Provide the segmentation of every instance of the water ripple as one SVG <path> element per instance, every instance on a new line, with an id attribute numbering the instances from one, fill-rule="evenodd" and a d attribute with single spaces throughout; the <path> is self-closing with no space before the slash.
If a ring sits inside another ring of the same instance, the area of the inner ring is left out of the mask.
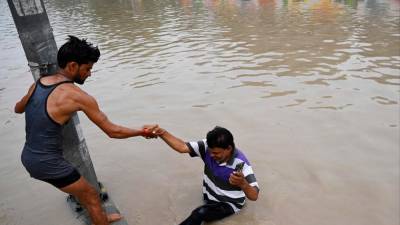
<path id="1" fill-rule="evenodd" d="M 125 86 L 144 89 L 150 86 L 166 84 L 172 90 L 192 82 L 201 82 L 206 87 L 212 87 L 214 83 L 219 83 L 224 95 L 229 96 L 238 93 L 242 90 L 262 90 L 270 93 L 260 99 L 296 94 L 304 97 L 306 90 L 320 92 L 343 85 L 356 92 L 360 92 L 376 101 L 385 101 L 376 98 L 375 89 L 361 88 L 372 83 L 390 89 L 400 85 L 399 26 L 399 7 L 385 1 L 376 3 L 372 8 L 359 1 L 356 5 L 329 1 L 296 2 L 272 1 L 267 3 L 260 1 L 221 1 L 177 2 L 172 0 L 158 1 L 121 0 L 112 4 L 105 0 L 81 1 L 72 3 L 66 0 L 52 1 L 45 2 L 57 43 L 63 43 L 67 34 L 71 34 L 84 37 L 99 45 L 102 55 L 96 69 L 96 80 L 110 80 L 110 88 Z M 20 44 L 15 40 L 16 32 L 7 12 L 0 14 L 0 31 L 3 35 L 0 58 L 3 63 L 11 65 L 5 69 L 1 68 L 1 79 L 8 77 L 6 71 L 22 71 L 20 66 L 11 66 L 13 57 L 22 57 L 23 53 L 15 51 Z M 311 99 L 302 97 L 297 99 L 288 98 L 287 106 L 301 106 Z M 386 91 L 383 98 L 394 99 L 394 92 Z M 344 98 L 341 105 L 326 107 L 340 109 L 347 106 Z M 328 96 L 341 95 L 340 90 Z M 270 92 L 269 87 L 274 87 L 275 92 Z M 193 96 L 205 94 L 193 92 Z M 257 99 L 257 94 L 251 97 Z M 245 95 L 238 95 L 238 99 Z"/>

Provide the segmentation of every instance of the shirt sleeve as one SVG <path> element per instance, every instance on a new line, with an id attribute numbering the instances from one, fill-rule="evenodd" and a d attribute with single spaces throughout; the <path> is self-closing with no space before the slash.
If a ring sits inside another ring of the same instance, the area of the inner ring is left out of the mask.
<path id="1" fill-rule="evenodd" d="M 259 186 L 253 171 L 251 166 L 247 164 L 245 164 L 243 168 L 243 175 L 244 175 L 246 180 L 249 184 L 251 186 L 256 188 L 259 193 Z"/>
<path id="2" fill-rule="evenodd" d="M 189 147 L 190 151 L 189 155 L 192 157 L 196 157 L 200 156 L 203 160 L 204 159 L 207 148 L 207 146 L 206 139 L 202 139 L 204 140 L 188 142 L 185 144 Z"/>

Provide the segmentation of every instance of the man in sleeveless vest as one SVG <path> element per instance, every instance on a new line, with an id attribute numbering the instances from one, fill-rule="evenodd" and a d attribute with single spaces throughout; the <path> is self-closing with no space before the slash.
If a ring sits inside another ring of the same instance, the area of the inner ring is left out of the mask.
<path id="1" fill-rule="evenodd" d="M 259 186 L 249 161 L 241 150 L 235 147 L 233 136 L 230 131 L 225 128 L 217 126 L 212 130 L 207 133 L 206 139 L 198 141 L 186 142 L 183 141 L 162 128 L 155 128 L 154 133 L 162 138 L 171 148 L 180 153 L 187 153 L 192 157 L 200 157 L 204 163 L 203 184 L 203 196 L 205 204 L 193 210 L 190 216 L 179 225 L 200 225 L 204 221 L 208 222 L 218 220 L 239 212 L 245 204 L 246 197 L 253 201 L 257 201 L 259 190 Z"/>
<path id="2" fill-rule="evenodd" d="M 26 140 L 21 157 L 21 161 L 31 177 L 49 183 L 62 191 L 75 196 L 88 211 L 93 225 L 105 225 L 122 217 L 118 214 L 107 215 L 102 208 L 98 193 L 79 173 L 70 163 L 63 158 L 62 147 L 62 127 L 76 111 L 83 111 L 88 117 L 93 122 L 111 138 L 126 138 L 138 136 L 148 137 L 147 129 L 153 130 L 157 125 L 147 125 L 140 129 L 134 129 L 113 124 L 100 109 L 95 99 L 73 83 L 83 84 L 87 77 L 91 76 L 91 69 L 100 57 L 100 51 L 90 43 L 73 36 L 69 36 L 68 40 L 58 51 L 57 60 L 60 68 L 59 72 L 53 75 L 41 77 L 36 83 L 32 84 L 27 93 L 15 106 L 15 113 L 25 113 L 26 129 Z"/>

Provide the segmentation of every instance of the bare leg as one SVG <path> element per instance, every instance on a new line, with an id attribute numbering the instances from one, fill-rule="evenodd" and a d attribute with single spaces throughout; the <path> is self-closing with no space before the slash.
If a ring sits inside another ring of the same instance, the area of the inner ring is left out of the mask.
<path id="1" fill-rule="evenodd" d="M 82 177 L 80 179 L 72 184 L 60 189 L 61 190 L 76 197 L 79 201 L 87 210 L 90 216 L 92 223 L 96 225 L 109 225 L 109 219 L 111 219 L 110 223 L 111 222 L 116 221 L 122 217 L 118 214 L 112 214 L 107 217 L 101 205 L 100 199 L 96 190 Z"/>

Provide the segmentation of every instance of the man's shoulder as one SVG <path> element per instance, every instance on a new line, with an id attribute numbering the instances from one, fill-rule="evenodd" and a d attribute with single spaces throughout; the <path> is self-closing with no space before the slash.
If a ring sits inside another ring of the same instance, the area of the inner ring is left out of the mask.
<path id="1" fill-rule="evenodd" d="M 236 153 L 235 151 L 235 156 L 234 156 L 235 158 L 245 162 L 248 165 L 250 165 L 250 163 L 248 159 L 244 153 L 243 152 L 243 151 L 237 148 L 235 149 Z"/>
<path id="2" fill-rule="evenodd" d="M 61 105 L 70 104 L 71 106 L 76 104 L 76 105 L 80 107 L 80 105 L 85 104 L 85 102 L 91 102 L 93 98 L 89 95 L 79 87 L 72 83 L 64 83 L 60 85 L 59 85 L 54 92 L 54 96 L 56 100 L 57 103 Z"/>
<path id="3" fill-rule="evenodd" d="M 73 83 L 71 82 L 67 82 L 69 83 L 64 83 L 59 85 L 57 88 L 61 95 L 62 93 L 64 97 L 78 98 L 81 98 L 87 96 L 88 94 L 79 87 Z"/>

